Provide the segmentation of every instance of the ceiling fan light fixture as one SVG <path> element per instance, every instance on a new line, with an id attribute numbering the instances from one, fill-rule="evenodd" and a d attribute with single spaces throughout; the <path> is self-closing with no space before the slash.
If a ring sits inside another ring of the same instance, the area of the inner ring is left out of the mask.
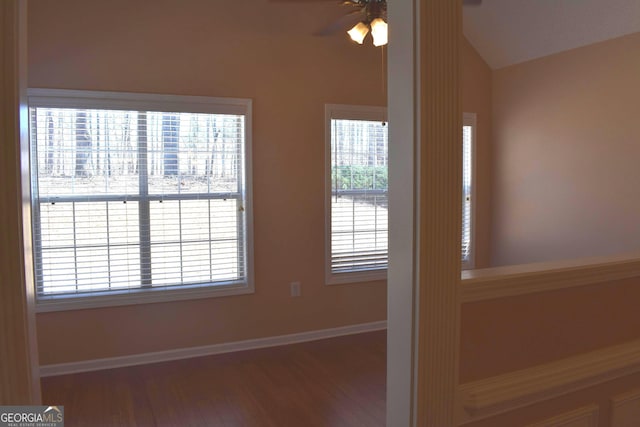
<path id="1" fill-rule="evenodd" d="M 375 18 L 371 23 L 371 33 L 373 38 L 373 42 L 374 46 L 382 46 L 388 44 L 388 26 L 386 22 L 381 18 Z"/>
<path id="2" fill-rule="evenodd" d="M 362 22 L 358 22 L 354 27 L 350 29 L 347 33 L 353 41 L 359 44 L 363 44 L 365 38 L 369 31 L 368 26 Z"/>

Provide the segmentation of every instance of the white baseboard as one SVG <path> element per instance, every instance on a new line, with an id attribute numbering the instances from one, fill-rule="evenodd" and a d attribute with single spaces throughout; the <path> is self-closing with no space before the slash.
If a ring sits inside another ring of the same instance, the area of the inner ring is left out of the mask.
<path id="1" fill-rule="evenodd" d="M 203 346 L 115 357 L 87 360 L 67 363 L 44 365 L 40 365 L 40 376 L 44 377 L 92 371 L 155 363 L 197 357 L 233 352 L 299 343 L 387 329 L 387 321 L 372 322 L 320 330 L 262 338 Z"/>

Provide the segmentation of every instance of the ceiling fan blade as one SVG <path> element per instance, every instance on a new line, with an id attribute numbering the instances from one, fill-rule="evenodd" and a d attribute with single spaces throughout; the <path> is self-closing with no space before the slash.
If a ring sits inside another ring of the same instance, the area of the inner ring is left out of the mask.
<path id="1" fill-rule="evenodd" d="M 319 30 L 314 33 L 315 36 L 329 36 L 341 31 L 345 32 L 352 28 L 356 24 L 360 21 L 364 20 L 366 17 L 363 10 L 355 10 L 341 17 Z"/>
<path id="2" fill-rule="evenodd" d="M 480 6 L 482 2 L 482 0 L 463 0 L 463 6 Z"/>

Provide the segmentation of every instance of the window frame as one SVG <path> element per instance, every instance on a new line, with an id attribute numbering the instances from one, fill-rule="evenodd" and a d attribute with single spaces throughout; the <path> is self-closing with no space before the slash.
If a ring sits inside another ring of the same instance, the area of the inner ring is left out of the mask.
<path id="1" fill-rule="evenodd" d="M 118 92 L 112 92 L 54 89 L 28 89 L 28 107 L 105 109 L 214 114 L 236 114 L 244 116 L 244 183 L 242 196 L 245 220 L 243 229 L 239 230 L 244 241 L 245 276 L 243 281 L 230 284 L 205 285 L 152 288 L 143 287 L 118 291 L 99 291 L 82 295 L 42 295 L 34 282 L 34 291 L 36 298 L 36 312 L 46 312 L 173 301 L 247 294 L 255 293 L 254 276 L 253 234 L 252 159 L 252 100 L 248 99 Z M 33 240 L 25 250 L 31 250 L 36 257 L 37 245 L 36 239 L 38 202 L 36 198 L 36 183 L 30 170 L 30 185 L 32 189 L 31 205 L 35 211 L 30 225 L 33 233 Z M 29 158 L 29 167 L 33 168 L 33 159 Z M 32 156 L 31 148 L 28 155 Z"/>
<path id="2" fill-rule="evenodd" d="M 477 117 L 476 113 L 463 113 L 463 126 L 471 126 L 471 148 L 470 152 L 471 156 L 471 187 L 470 196 L 471 200 L 470 209 L 470 243 L 469 256 L 466 261 L 462 261 L 461 268 L 463 270 L 470 270 L 475 268 L 475 258 L 476 238 L 475 234 L 476 226 L 476 190 L 477 182 L 476 151 L 477 121 Z"/>
<path id="3" fill-rule="evenodd" d="M 332 129 L 331 124 L 332 119 L 357 120 L 387 122 L 387 107 L 337 104 L 325 104 L 325 220 L 325 285 L 332 285 L 387 280 L 387 268 L 383 268 L 368 270 L 333 273 L 331 268 L 332 246 L 332 213 L 331 150 Z"/>

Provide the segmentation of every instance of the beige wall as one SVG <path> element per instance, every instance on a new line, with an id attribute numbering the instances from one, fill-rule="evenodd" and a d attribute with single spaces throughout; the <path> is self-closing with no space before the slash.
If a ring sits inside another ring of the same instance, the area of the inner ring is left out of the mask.
<path id="1" fill-rule="evenodd" d="M 636 183 L 640 181 L 640 170 L 636 165 L 640 150 L 636 135 L 639 89 L 636 78 L 640 73 L 640 33 L 496 70 L 492 74 L 492 112 L 491 265 L 503 265 L 613 254 L 638 250 L 640 233 L 637 220 L 640 209 Z M 633 278 L 601 284 L 463 304 L 461 314 L 461 351 L 460 374 L 461 383 L 476 381 L 623 343 L 640 338 L 636 301 L 640 298 L 639 279 Z M 611 406 L 609 397 L 638 387 L 640 376 L 632 375 L 481 421 L 470 423 L 468 427 L 508 427 L 525 425 L 593 403 L 599 405 L 599 427 L 610 427 Z"/>
<path id="2" fill-rule="evenodd" d="M 386 283 L 380 282 L 324 286 L 324 103 L 384 105 L 381 51 L 367 44 L 358 48 L 343 37 L 314 37 L 309 34 L 327 22 L 326 6 L 271 3 L 257 0 L 225 3 L 224 8 L 209 0 L 187 0 L 86 2 L 82 0 L 62 0 L 54 2 L 34 2 L 30 11 L 29 86 L 38 87 L 142 92 L 253 98 L 253 132 L 255 256 L 256 293 L 252 295 L 38 314 L 38 323 L 41 363 L 48 364 L 204 345 L 382 320 L 386 319 Z M 465 111 L 478 112 L 479 146 L 489 146 L 490 71 L 469 45 L 465 43 L 464 60 Z M 289 281 L 302 281 L 302 298 L 289 297 Z M 487 168 L 480 170 L 479 192 L 488 192 Z M 479 224 L 488 224 L 488 205 L 479 206 Z M 313 21 L 314 10 L 318 10 L 319 18 Z M 486 231 L 479 234 L 486 242 Z"/>
<path id="3" fill-rule="evenodd" d="M 189 0 L 87 2 L 83 0 L 67 0 L 52 2 L 32 2 L 29 24 L 31 41 L 29 86 L 253 98 L 253 177 L 255 240 L 255 295 L 41 314 L 37 315 L 42 364 L 46 364 L 211 344 L 382 320 L 386 313 L 386 283 L 381 282 L 325 287 L 323 274 L 324 246 L 324 103 L 383 105 L 381 53 L 369 45 L 356 48 L 342 38 L 321 38 L 309 36 L 314 28 L 301 29 L 302 9 L 294 5 L 276 5 L 264 1 L 220 2 Z M 289 281 L 302 281 L 302 298 L 289 297 Z"/>
<path id="4" fill-rule="evenodd" d="M 462 384 L 546 363 L 634 340 L 640 338 L 640 316 L 638 316 L 637 303 L 640 299 L 640 277 L 607 283 L 463 304 L 461 315 L 461 355 L 460 376 Z"/>
<path id="5" fill-rule="evenodd" d="M 493 74 L 493 141 L 494 145 L 492 203 L 492 265 L 501 265 L 612 254 L 637 250 L 640 242 L 640 200 L 638 194 L 640 146 L 637 131 L 640 91 L 637 81 L 640 70 L 640 33 L 497 70 Z"/>

